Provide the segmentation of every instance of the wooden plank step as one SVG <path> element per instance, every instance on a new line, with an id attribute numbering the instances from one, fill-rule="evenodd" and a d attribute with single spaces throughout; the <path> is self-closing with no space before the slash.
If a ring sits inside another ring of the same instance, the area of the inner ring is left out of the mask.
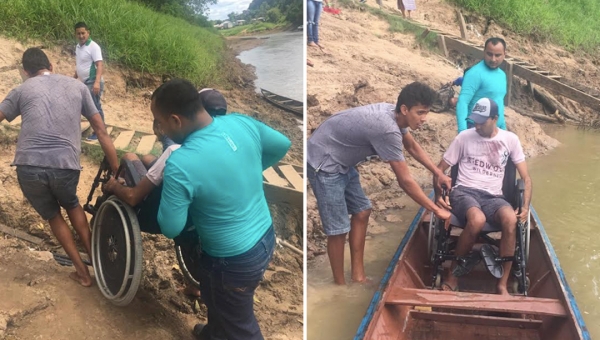
<path id="1" fill-rule="evenodd" d="M 8 227 L 8 226 L 1 224 L 0 225 L 0 232 L 2 232 L 8 235 L 10 235 L 29 242 L 37 245 L 42 244 L 43 240 L 39 238 L 17 229 Z"/>
<path id="2" fill-rule="evenodd" d="M 545 76 L 551 79 L 561 79 L 562 77 L 558 75 L 555 75 L 552 74 Z"/>
<path id="3" fill-rule="evenodd" d="M 90 124 L 87 120 L 85 121 L 81 121 L 81 133 L 84 133 L 89 127 L 90 129 Z"/>
<path id="4" fill-rule="evenodd" d="M 414 289 L 397 287 L 388 287 L 389 291 L 385 302 L 386 304 L 401 305 L 426 306 L 445 308 L 469 310 L 494 311 L 500 312 L 555 316 L 558 317 L 567 317 L 567 312 L 561 301 L 556 299 L 538 298 L 518 296 L 503 296 L 495 294 L 470 293 Z"/>
<path id="5" fill-rule="evenodd" d="M 146 135 L 141 138 L 141 139 L 136 149 L 136 153 L 143 155 L 149 154 L 152 150 L 156 141 L 156 135 Z"/>
<path id="6" fill-rule="evenodd" d="M 114 141 L 113 143 L 115 148 L 118 149 L 124 149 L 128 146 L 132 139 L 135 133 L 135 131 L 122 131 Z"/>
<path id="7" fill-rule="evenodd" d="M 531 319 L 513 318 L 489 316 L 477 315 L 470 315 L 449 313 L 417 310 L 411 310 L 408 315 L 414 319 L 429 320 L 451 323 L 476 325 L 500 327 L 506 327 L 524 329 L 537 329 L 541 327 L 543 323 L 541 320 Z"/>
<path id="8" fill-rule="evenodd" d="M 107 126 L 106 129 L 108 135 L 110 135 L 112 133 L 113 127 L 111 126 Z"/>
<path id="9" fill-rule="evenodd" d="M 288 181 L 280 176 L 273 168 L 274 167 L 270 167 L 263 171 L 263 178 L 264 176 L 266 182 L 277 186 L 287 187 L 289 185 Z"/>
<path id="10" fill-rule="evenodd" d="M 278 167 L 280 170 L 286 178 L 292 185 L 295 189 L 299 190 L 303 190 L 304 185 L 303 183 L 303 179 L 291 165 L 283 165 Z"/>
<path id="11" fill-rule="evenodd" d="M 273 185 L 269 183 L 264 183 L 264 190 L 265 196 L 268 202 L 273 203 L 286 203 L 301 209 L 303 206 L 303 192 L 292 188 Z"/>

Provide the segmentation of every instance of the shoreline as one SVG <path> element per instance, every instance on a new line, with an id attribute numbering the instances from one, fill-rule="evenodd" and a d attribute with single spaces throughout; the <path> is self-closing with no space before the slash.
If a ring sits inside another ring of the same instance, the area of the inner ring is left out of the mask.
<path id="1" fill-rule="evenodd" d="M 255 33 L 246 35 L 242 34 L 233 36 L 225 37 L 224 38 L 228 47 L 234 52 L 235 56 L 238 56 L 242 52 L 255 48 L 263 44 L 266 40 L 270 38 L 269 36 L 273 34 L 280 33 L 289 32 L 287 33 L 302 32 L 297 30 L 287 28 L 279 28 Z"/>

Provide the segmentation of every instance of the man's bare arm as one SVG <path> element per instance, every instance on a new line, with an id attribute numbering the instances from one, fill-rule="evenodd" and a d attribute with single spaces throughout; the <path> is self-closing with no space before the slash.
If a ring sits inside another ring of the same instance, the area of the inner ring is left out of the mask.
<path id="1" fill-rule="evenodd" d="M 102 78 L 103 70 L 103 62 L 104 61 L 100 60 L 95 62 L 96 68 L 96 78 L 93 87 L 94 94 L 99 95 L 100 93 L 100 83 Z"/>
<path id="2" fill-rule="evenodd" d="M 104 153 L 113 173 L 116 173 L 119 165 L 115 147 L 106 130 L 105 125 L 99 113 L 95 113 L 89 120 L 90 124 L 97 136 Z"/>
<path id="3" fill-rule="evenodd" d="M 428 210 L 434 212 L 435 215 L 444 220 L 448 219 L 450 217 L 450 213 L 434 204 L 425 194 L 420 187 L 414 180 L 410 174 L 406 162 L 402 161 L 389 161 L 392 169 L 396 175 L 399 185 L 406 193 L 410 197 L 416 202 Z"/>
<path id="4" fill-rule="evenodd" d="M 451 179 L 442 171 L 437 167 L 436 167 L 427 154 L 421 147 L 419 144 L 409 132 L 403 136 L 403 144 L 405 148 L 416 160 L 427 168 L 434 176 L 434 187 L 438 192 L 443 184 L 450 188 L 451 184 Z"/>
<path id="5" fill-rule="evenodd" d="M 116 179 L 112 178 L 104 185 L 103 190 L 107 193 L 113 193 L 120 199 L 129 205 L 133 207 L 137 205 L 142 202 L 145 197 L 156 187 L 145 175 L 138 184 L 134 188 L 127 187 L 119 183 Z"/>

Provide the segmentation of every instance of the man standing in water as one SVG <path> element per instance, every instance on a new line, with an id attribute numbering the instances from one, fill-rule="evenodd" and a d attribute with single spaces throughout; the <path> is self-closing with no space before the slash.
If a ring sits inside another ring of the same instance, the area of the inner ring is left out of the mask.
<path id="1" fill-rule="evenodd" d="M 103 123 L 105 119 L 101 104 L 101 96 L 104 90 L 104 81 L 102 77 L 104 68 L 102 54 L 100 46 L 90 38 L 90 33 L 87 25 L 83 22 L 78 22 L 75 26 L 75 34 L 79 43 L 76 46 L 76 68 L 75 79 L 79 78 L 88 88 L 90 92 L 95 105 L 100 115 Z M 87 139 L 93 141 L 98 139 L 96 134 L 92 133 Z"/>
<path id="2" fill-rule="evenodd" d="M 409 132 L 408 128 L 415 130 L 421 127 L 437 94 L 430 86 L 417 82 L 408 85 L 400 92 L 396 105 L 385 103 L 373 104 L 346 110 L 336 114 L 326 120 L 317 128 L 308 141 L 307 148 L 307 173 L 310 184 L 315 195 L 324 230 L 327 235 L 327 249 L 335 283 L 340 285 L 345 284 L 344 267 L 344 247 L 347 233 L 349 236 L 351 263 L 351 277 L 353 282 L 366 282 L 364 267 L 364 249 L 368 221 L 371 211 L 371 204 L 362 189 L 357 171 L 355 166 L 374 155 L 389 163 L 401 188 L 414 200 L 443 219 L 450 216 L 449 212 L 436 206 L 425 194 L 411 176 L 403 152 L 403 147 L 438 178 L 439 185 L 444 184 L 450 187 L 451 180 L 439 170 Z"/>
<path id="3" fill-rule="evenodd" d="M 262 278 L 274 251 L 275 237 L 271 216 L 264 194 L 262 172 L 279 161 L 287 152 L 291 144 L 287 137 L 262 123 L 244 115 L 234 114 L 212 117 L 206 112 L 199 94 L 190 82 L 178 78 L 162 84 L 152 95 L 151 111 L 167 136 L 182 146 L 167 159 L 164 171 L 162 196 L 158 214 L 158 222 L 164 235 L 174 239 L 184 228 L 189 212 L 202 244 L 202 256 L 199 270 L 201 295 L 208 309 L 208 324 L 198 324 L 193 331 L 199 339 L 255 340 L 263 339 L 253 308 L 255 290 Z"/>
<path id="4" fill-rule="evenodd" d="M 483 60 L 473 66 L 465 72 L 461 87 L 456 109 L 457 124 L 459 133 L 464 130 L 474 126 L 472 122 L 467 120 L 467 116 L 472 110 L 478 100 L 482 98 L 489 98 L 497 102 L 499 115 L 497 121 L 497 126 L 503 130 L 507 130 L 504 115 L 504 100 L 507 90 L 507 80 L 505 72 L 500 67 L 505 59 L 506 42 L 501 38 L 494 37 L 488 39 L 485 43 Z"/>
<path id="5" fill-rule="evenodd" d="M 43 219 L 48 221 L 54 234 L 73 263 L 76 271 L 69 276 L 85 287 L 91 286 L 92 280 L 88 269 L 81 259 L 71 232 L 61 213 L 61 206 L 65 209 L 72 225 L 79 236 L 88 254 L 91 255 L 91 241 L 88 221 L 76 194 L 81 169 L 79 158 L 81 151 L 81 115 L 87 118 L 96 134 L 113 172 L 117 172 L 118 164 L 116 151 L 86 86 L 74 79 L 60 75 L 52 74 L 52 66 L 44 52 L 37 48 L 30 48 L 24 52 L 22 62 L 23 67 L 28 79 L 21 85 L 10 92 L 0 105 L 0 121 L 5 119 L 11 121 L 21 114 L 22 122 L 13 163 L 16 167 L 18 181 L 24 196 Z"/>

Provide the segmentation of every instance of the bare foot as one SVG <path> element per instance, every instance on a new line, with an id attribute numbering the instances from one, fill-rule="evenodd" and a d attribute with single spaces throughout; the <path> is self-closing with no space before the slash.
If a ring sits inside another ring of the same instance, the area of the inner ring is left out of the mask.
<path id="1" fill-rule="evenodd" d="M 372 286 L 376 284 L 376 283 L 372 278 L 365 276 L 364 278 L 360 279 L 357 280 L 353 279 L 350 281 L 354 284 L 359 284 L 367 286 Z"/>
<path id="2" fill-rule="evenodd" d="M 500 295 L 510 295 L 508 291 L 506 286 L 500 286 L 500 285 L 496 287 L 497 293 Z"/>
<path id="3" fill-rule="evenodd" d="M 311 42 L 307 44 L 307 46 L 312 47 L 319 47 L 319 45 L 315 44 L 317 43 Z"/>
<path id="4" fill-rule="evenodd" d="M 313 62 L 307 59 L 307 65 L 313 67 L 314 66 Z"/>
<path id="5" fill-rule="evenodd" d="M 90 287 L 92 284 L 92 280 L 91 276 L 85 277 L 80 276 L 77 272 L 73 272 L 69 274 L 69 276 L 70 278 L 85 287 Z"/>
<path id="6" fill-rule="evenodd" d="M 201 293 L 200 290 L 192 285 L 188 285 L 183 289 L 183 293 L 187 296 L 194 297 L 201 297 Z"/>

